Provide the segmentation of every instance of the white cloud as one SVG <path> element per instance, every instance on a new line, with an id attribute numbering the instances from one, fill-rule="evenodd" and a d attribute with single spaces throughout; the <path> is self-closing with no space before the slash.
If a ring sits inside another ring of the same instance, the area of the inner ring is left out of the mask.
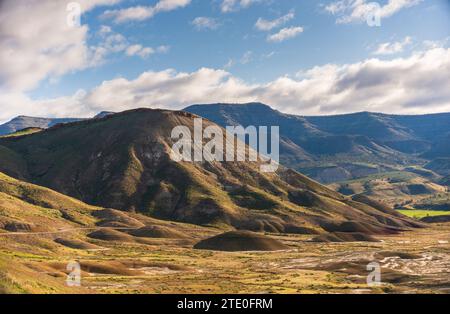
<path id="1" fill-rule="evenodd" d="M 13 91 L 18 92 L 31 90 L 37 86 L 39 82 L 47 78 L 57 77 L 72 71 L 78 70 L 89 66 L 89 48 L 86 43 L 88 28 L 85 24 L 78 27 L 71 26 L 67 21 L 68 16 L 67 5 L 66 1 L 40 0 L 18 1 L 12 0 L 2 0 L 0 5 L 0 90 L 5 93 Z M 84 13 L 100 5 L 109 5 L 118 2 L 117 0 L 78 0 Z"/>
<path id="2" fill-rule="evenodd" d="M 253 4 L 266 1 L 267 0 L 222 0 L 221 7 L 221 11 L 225 13 L 233 12 L 238 10 L 242 8 L 246 8 L 252 5 Z"/>
<path id="3" fill-rule="evenodd" d="M 295 15 L 294 11 L 290 11 L 289 13 L 276 19 L 272 20 L 266 20 L 262 18 L 259 18 L 256 23 L 255 26 L 258 30 L 265 31 L 269 31 L 282 25 L 293 19 Z"/>
<path id="4" fill-rule="evenodd" d="M 35 0 L 21 1 L 5 0 L 0 3 L 0 64 L 0 93 L 6 95 L 16 95 L 15 99 L 27 99 L 17 95 L 35 89 L 43 80 L 57 81 L 59 77 L 71 72 L 81 70 L 104 63 L 107 56 L 114 53 L 124 52 L 131 45 L 123 35 L 114 32 L 109 26 L 103 25 L 99 27 L 97 35 L 93 36 L 98 40 L 95 45 L 89 46 L 87 42 L 89 34 L 89 29 L 87 25 L 73 26 L 68 23 L 67 1 Z M 98 6 L 118 3 L 120 0 L 80 0 L 81 13 L 85 13 Z M 148 48 L 142 48 L 141 56 L 149 55 L 152 51 Z M 156 52 L 165 52 L 168 48 L 161 47 L 156 49 Z"/>
<path id="5" fill-rule="evenodd" d="M 272 52 L 266 53 L 261 55 L 261 59 L 263 60 L 272 58 L 276 53 L 275 51 L 270 51 Z"/>
<path id="6" fill-rule="evenodd" d="M 254 53 L 251 51 L 246 51 L 240 58 L 240 59 L 235 60 L 230 58 L 228 62 L 222 67 L 225 69 L 229 69 L 233 67 L 238 64 L 245 65 L 253 61 L 254 57 Z"/>
<path id="7" fill-rule="evenodd" d="M 130 7 L 125 9 L 115 10 L 108 10 L 104 12 L 102 16 L 105 18 L 110 18 L 115 20 L 115 22 L 120 23 L 132 20 L 139 20 L 139 21 L 143 20 L 148 19 L 154 16 L 156 12 L 155 11 L 154 7 L 135 6 L 137 7 Z"/>
<path id="8" fill-rule="evenodd" d="M 157 52 L 162 54 L 167 53 L 169 52 L 171 47 L 167 45 L 162 45 L 156 48 L 156 50 Z"/>
<path id="9" fill-rule="evenodd" d="M 115 33 L 111 30 L 106 33 L 104 28 L 101 28 L 99 32 L 103 40 L 96 45 L 89 47 L 89 53 L 90 57 L 89 66 L 96 66 L 104 64 L 105 60 L 108 55 L 121 52 L 125 50 L 129 45 L 125 37 L 121 34 Z"/>
<path id="10" fill-rule="evenodd" d="M 105 36 L 105 35 L 110 33 L 112 32 L 112 28 L 111 27 L 106 25 L 102 25 L 100 28 L 99 33 L 100 35 Z"/>
<path id="11" fill-rule="evenodd" d="M 440 48 L 444 48 L 448 46 L 450 42 L 450 36 L 446 38 L 441 40 L 427 40 L 423 41 L 422 45 L 427 49 Z"/>
<path id="12" fill-rule="evenodd" d="M 403 41 L 393 42 L 388 42 L 380 44 L 377 49 L 373 53 L 373 54 L 378 55 L 389 55 L 398 53 L 403 52 L 404 48 L 412 43 L 412 38 L 408 36 Z"/>
<path id="13" fill-rule="evenodd" d="M 195 28 L 199 30 L 203 30 L 208 29 L 213 30 L 217 29 L 220 25 L 220 24 L 216 19 L 207 17 L 197 17 L 191 22 L 195 27 Z"/>
<path id="14" fill-rule="evenodd" d="M 111 30 L 111 28 L 105 28 L 103 25 L 98 32 L 102 40 L 95 46 L 90 47 L 91 56 L 90 66 L 96 66 L 102 64 L 106 61 L 108 55 L 123 52 L 128 56 L 138 56 L 144 59 L 155 53 L 167 53 L 171 47 L 167 46 L 160 46 L 156 48 L 149 47 L 145 47 L 140 44 L 132 44 L 122 35 Z"/>
<path id="15" fill-rule="evenodd" d="M 244 65 L 250 63 L 252 61 L 253 57 L 253 52 L 251 51 L 246 51 L 242 57 L 240 61 L 240 63 Z"/>
<path id="16" fill-rule="evenodd" d="M 143 47 L 142 45 L 138 44 L 134 45 L 132 45 L 127 48 L 126 50 L 126 54 L 129 56 L 133 56 L 137 55 L 141 57 L 141 58 L 145 58 L 154 53 L 155 53 L 155 50 L 153 48 L 149 47 Z"/>
<path id="17" fill-rule="evenodd" d="M 389 0 L 386 4 L 382 5 L 377 2 L 366 0 L 340 0 L 331 3 L 325 6 L 325 10 L 331 14 L 338 17 L 336 21 L 339 24 L 344 24 L 354 22 L 361 22 L 366 21 L 369 14 L 375 12 L 381 18 L 386 18 L 391 16 L 403 9 L 414 6 L 423 1 L 424 0 Z"/>
<path id="18" fill-rule="evenodd" d="M 233 59 L 229 59 L 227 63 L 223 66 L 224 69 L 228 69 L 234 66 L 235 65 L 235 61 Z"/>
<path id="19" fill-rule="evenodd" d="M 127 9 L 109 10 L 105 11 L 102 16 L 105 18 L 109 18 L 113 19 L 117 23 L 121 23 L 129 21 L 140 21 L 152 18 L 154 16 L 159 13 L 171 11 L 180 8 L 184 7 L 190 4 L 192 0 L 161 0 L 153 6 L 138 6 L 126 8 Z"/>
<path id="20" fill-rule="evenodd" d="M 22 93 L 4 93 L 0 94 L 0 106 L 2 109 L 0 112 L 0 124 L 18 115 L 29 115 L 43 117 L 92 117 L 95 113 L 90 106 L 83 104 L 84 97 L 86 97 L 86 92 L 83 90 L 79 90 L 74 95 L 61 97 L 52 99 L 38 100 L 33 100 L 24 94 Z"/>
<path id="21" fill-rule="evenodd" d="M 157 107 L 171 109 L 178 109 L 196 103 L 233 102 L 231 103 L 258 101 L 266 103 L 284 112 L 296 114 L 332 114 L 354 112 L 363 110 L 392 113 L 413 114 L 450 111 L 450 52 L 450 48 L 434 48 L 423 52 L 417 52 L 406 58 L 398 58 L 390 60 L 370 59 L 357 63 L 340 65 L 330 64 L 316 67 L 299 73 L 296 78 L 282 77 L 265 84 L 250 84 L 235 77 L 226 71 L 205 68 L 189 73 L 167 70 L 158 72 L 146 71 L 133 80 L 119 78 L 104 82 L 87 93 L 79 92 L 72 96 L 48 100 L 34 101 L 22 95 L 12 94 L 0 94 L 0 122 L 19 114 L 51 116 L 75 116 L 86 117 L 103 110 L 119 111 L 139 107 Z"/>
<path id="22" fill-rule="evenodd" d="M 301 27 L 287 27 L 289 28 L 284 28 L 282 29 L 277 33 L 268 36 L 267 39 L 270 42 L 281 42 L 295 37 L 302 33 L 305 30 Z"/>

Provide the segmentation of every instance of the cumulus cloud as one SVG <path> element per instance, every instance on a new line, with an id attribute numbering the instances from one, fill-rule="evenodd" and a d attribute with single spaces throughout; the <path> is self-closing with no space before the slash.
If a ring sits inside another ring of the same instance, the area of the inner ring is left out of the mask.
<path id="1" fill-rule="evenodd" d="M 153 6 L 137 6 L 126 8 L 127 9 L 109 10 L 105 11 L 102 16 L 105 18 L 109 18 L 113 19 L 117 23 L 121 23 L 129 21 L 140 21 L 152 18 L 154 16 L 159 13 L 171 11 L 180 8 L 184 7 L 190 4 L 192 0 L 161 0 Z"/>
<path id="2" fill-rule="evenodd" d="M 101 25 L 99 32 L 100 35 L 105 36 L 105 35 L 110 33 L 112 32 L 112 28 L 109 26 L 105 25 Z"/>
<path id="3" fill-rule="evenodd" d="M 4 93 L 0 94 L 0 108 L 3 108 L 0 112 L 0 124 L 18 115 L 28 115 L 42 117 L 91 117 L 96 114 L 89 105 L 82 103 L 87 94 L 84 90 L 79 90 L 74 95 L 61 97 L 52 99 L 34 100 L 22 93 Z"/>
<path id="4" fill-rule="evenodd" d="M 388 42 L 380 44 L 377 49 L 373 52 L 373 54 L 378 55 L 389 55 L 398 53 L 403 52 L 404 48 L 412 43 L 412 38 L 408 36 L 403 41 L 393 42 Z"/>
<path id="5" fill-rule="evenodd" d="M 203 30 L 208 29 L 213 30 L 217 29 L 220 25 L 220 24 L 216 19 L 207 17 L 197 17 L 191 22 L 195 27 L 198 30 Z"/>
<path id="6" fill-rule="evenodd" d="M 282 29 L 278 32 L 267 37 L 267 41 L 272 42 L 282 42 L 286 40 L 291 39 L 297 36 L 303 32 L 305 30 L 301 27 L 287 27 L 289 28 L 284 28 Z"/>
<path id="7" fill-rule="evenodd" d="M 344 24 L 354 22 L 359 22 L 366 21 L 369 14 L 375 13 L 380 18 L 386 18 L 391 16 L 403 9 L 414 6 L 423 1 L 424 0 L 389 0 L 385 5 L 379 5 L 378 2 L 363 0 L 338 0 L 340 1 L 335 1 L 325 6 L 325 10 L 331 14 L 337 16 L 336 22 L 339 24 Z"/>
<path id="8" fill-rule="evenodd" d="M 293 19 L 295 15 L 294 11 L 290 11 L 289 13 L 276 19 L 272 20 L 266 20 L 262 18 L 259 18 L 255 24 L 255 26 L 258 30 L 263 31 L 269 31 L 273 29 L 281 26 Z"/>
<path id="9" fill-rule="evenodd" d="M 439 48 L 443 48 L 447 47 L 450 43 L 450 35 L 449 37 L 439 40 L 426 40 L 422 42 L 422 44 L 425 48 L 426 49 Z"/>
<path id="10" fill-rule="evenodd" d="M 28 91 L 36 87 L 40 81 L 50 77 L 60 76 L 66 73 L 89 66 L 89 48 L 86 44 L 88 29 L 87 25 L 74 26 L 68 22 L 67 2 L 63 1 L 43 0 L 16 1 L 12 0 L 0 1 L 0 88 L 1 92 L 12 91 Z M 84 13 L 100 5 L 109 5 L 119 2 L 116 0 L 78 0 Z"/>
<path id="11" fill-rule="evenodd" d="M 126 53 L 129 56 L 138 56 L 144 59 L 153 54 L 158 53 L 166 53 L 171 48 L 168 46 L 160 46 L 155 49 L 151 47 L 144 47 L 140 44 L 137 44 L 133 45 L 127 46 Z"/>
<path id="12" fill-rule="evenodd" d="M 88 44 L 88 38 L 91 34 L 87 25 L 76 25 L 69 23 L 69 17 L 72 12 L 68 11 L 67 2 L 50 0 L 33 0 L 23 1 L 5 0 L 0 2 L 0 93 L 19 93 L 31 91 L 37 87 L 41 81 L 48 79 L 53 80 L 68 73 L 99 65 L 104 62 L 107 55 L 124 51 L 130 45 L 124 36 L 114 32 L 109 26 L 104 25 L 99 27 L 97 42 L 91 45 Z M 79 0 L 81 15 L 101 5 L 115 5 L 120 0 Z M 144 47 L 142 55 L 148 52 Z"/>
<path id="13" fill-rule="evenodd" d="M 259 101 L 266 103 L 281 111 L 296 114 L 334 114 L 360 111 L 364 110 L 391 113 L 412 114 L 450 111 L 450 76 L 450 48 L 433 48 L 428 50 L 414 53 L 408 57 L 389 60 L 382 60 L 375 58 L 356 63 L 342 65 L 330 64 L 316 67 L 298 73 L 296 77 L 281 77 L 265 84 L 250 84 L 223 70 L 203 68 L 189 73 L 167 70 L 158 72 L 148 71 L 132 80 L 118 78 L 108 81 L 85 93 L 81 91 L 72 96 L 49 100 L 42 100 L 37 102 L 20 95 L 0 95 L 0 120 L 4 120 L 18 114 L 28 114 L 50 116 L 89 116 L 103 110 L 119 111 L 139 107 L 156 107 L 172 109 L 180 109 L 191 104 L 200 103 L 229 102 L 233 103 Z"/>
<path id="14" fill-rule="evenodd" d="M 89 47 L 91 57 L 90 58 L 90 66 L 97 66 L 105 63 L 109 55 L 117 53 L 124 53 L 128 56 L 138 56 L 144 59 L 156 53 L 166 53 L 171 47 L 162 45 L 156 48 L 150 47 L 144 47 L 143 45 L 130 43 L 124 35 L 114 32 L 109 26 L 101 26 L 98 32 L 100 39 L 96 45 Z"/>

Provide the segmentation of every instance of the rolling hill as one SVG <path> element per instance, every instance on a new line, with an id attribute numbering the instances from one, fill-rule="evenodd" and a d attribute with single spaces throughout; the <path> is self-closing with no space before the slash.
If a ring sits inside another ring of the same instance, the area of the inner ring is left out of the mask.
<path id="1" fill-rule="evenodd" d="M 337 191 L 346 195 L 365 195 L 396 208 L 424 208 L 422 204 L 427 200 L 428 204 L 427 209 L 433 209 L 437 204 L 439 198 L 443 198 L 443 195 L 447 196 L 447 187 L 434 182 L 434 177 L 427 178 L 410 169 L 409 171 L 407 170 L 388 172 L 380 174 L 376 174 L 361 178 L 330 184 L 329 187 Z M 430 203 L 436 203 L 433 207 Z"/>
<path id="2" fill-rule="evenodd" d="M 448 240 L 448 227 L 441 223 L 397 235 L 380 235 L 380 225 L 367 220 L 365 214 L 384 220 L 383 226 L 409 221 L 398 215 L 394 215 L 381 205 L 364 197 L 356 197 L 351 206 L 360 209 L 359 224 L 354 220 L 328 227 L 331 232 L 317 235 L 258 233 L 239 230 L 231 232 L 229 226 L 207 227 L 159 220 L 135 213 L 92 206 L 52 190 L 15 179 L 0 173 L 0 293 L 58 293 L 194 293 L 274 292 L 274 282 L 278 282 L 275 287 L 285 292 L 298 292 L 300 286 L 302 290 L 320 293 L 333 291 L 339 293 L 368 288 L 364 280 L 368 261 L 376 260 L 381 262 L 386 283 L 395 292 L 421 291 L 436 293 L 435 286 L 447 288 L 448 276 L 442 276 L 448 268 L 447 247 L 439 243 Z M 80 268 L 81 286 L 71 286 L 66 282 L 75 262 Z M 427 270 L 416 276 L 410 276 L 410 266 Z M 406 271 L 396 269 L 393 262 L 408 266 Z M 319 210 L 324 206 L 316 206 L 316 216 L 327 215 Z M 342 232 L 338 230 L 351 230 L 355 232 Z M 331 216 L 336 210 L 330 207 Z M 374 292 L 384 292 L 375 288 Z M 377 243 L 360 243 L 366 241 Z"/>
<path id="3" fill-rule="evenodd" d="M 146 109 L 137 109 L 101 118 L 59 125 L 37 133 L 16 137 L 0 139 L 0 171 L 25 181 L 52 189 L 92 205 L 140 213 L 160 219 L 205 225 L 226 226 L 253 231 L 314 234 L 326 231 L 349 232 L 364 230 L 370 233 L 390 233 L 421 225 L 384 206 L 370 202 L 364 199 L 357 201 L 342 195 L 292 170 L 282 167 L 275 173 L 261 173 L 258 162 L 175 162 L 169 157 L 173 141 L 170 137 L 173 127 L 183 125 L 192 130 L 195 115 L 189 113 Z M 206 121 L 204 127 L 215 124 Z"/>
<path id="4" fill-rule="evenodd" d="M 193 226 L 166 222 L 133 213 L 127 213 L 116 210 L 92 206 L 47 188 L 21 181 L 0 173 L 0 293 L 93 293 L 83 287 L 71 287 L 66 284 L 67 264 L 75 259 L 80 262 L 83 273 L 124 276 L 144 274 L 131 269 L 138 267 L 176 267 L 169 264 L 150 263 L 136 259 L 132 261 L 126 259 L 122 262 L 111 262 L 107 256 L 103 258 L 101 252 L 110 250 L 118 245 L 121 256 L 132 256 L 130 247 L 141 246 L 145 250 L 157 240 L 159 245 L 177 241 L 192 246 L 190 235 L 201 238 L 210 235 L 212 231 Z M 179 234 L 183 235 L 183 239 L 173 240 Z"/>

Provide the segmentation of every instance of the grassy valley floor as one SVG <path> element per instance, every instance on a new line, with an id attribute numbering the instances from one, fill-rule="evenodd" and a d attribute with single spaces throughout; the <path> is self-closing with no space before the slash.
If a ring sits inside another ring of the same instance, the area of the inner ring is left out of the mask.
<path id="1" fill-rule="evenodd" d="M 446 214 L 450 213 L 449 211 L 429 210 L 422 210 L 410 209 L 406 209 L 404 210 L 399 210 L 400 213 L 407 216 L 412 218 L 419 219 L 426 217 L 430 217 L 448 215 Z"/>
<path id="2" fill-rule="evenodd" d="M 308 242 L 311 236 L 287 236 L 271 235 L 289 246 L 290 250 L 273 252 L 239 252 L 229 253 L 191 249 L 194 239 L 154 239 L 145 243 L 126 243 L 113 241 L 89 240 L 91 245 L 80 249 L 75 249 L 53 242 L 57 234 L 31 235 L 0 233 L 1 248 L 0 255 L 0 291 L 7 293 L 175 293 L 179 294 L 198 293 L 450 293 L 450 224 L 432 224 L 427 228 L 410 231 L 398 235 L 377 237 L 382 242 L 370 243 L 318 243 Z M 82 269 L 81 287 L 68 287 L 65 282 L 67 277 L 66 264 L 72 260 L 80 261 Z M 369 287 L 366 283 L 367 266 L 371 261 L 381 264 L 382 286 Z M 200 238 L 219 232 L 214 229 L 199 228 L 194 230 Z M 84 238 L 84 234 L 91 231 L 73 230 L 64 237 Z"/>

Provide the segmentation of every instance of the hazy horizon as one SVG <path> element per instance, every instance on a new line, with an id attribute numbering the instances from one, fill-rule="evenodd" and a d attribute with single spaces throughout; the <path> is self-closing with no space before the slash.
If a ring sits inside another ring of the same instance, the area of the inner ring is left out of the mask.
<path id="1" fill-rule="evenodd" d="M 332 116 L 349 115 L 365 113 L 374 114 L 386 115 L 391 116 L 422 116 L 431 115 L 450 114 L 450 109 L 449 111 L 435 112 L 431 113 L 415 114 L 409 113 L 401 114 L 389 113 L 385 112 L 363 111 L 358 111 L 342 113 L 334 114 L 307 115 L 297 114 L 290 114 L 293 115 L 307 117 L 321 117 Z M 195 104 L 189 105 L 184 108 L 178 109 L 163 108 L 155 107 L 143 107 L 129 108 L 122 111 L 114 112 L 110 111 L 113 113 L 119 113 L 125 111 L 144 109 L 165 110 L 178 111 L 182 111 L 187 108 L 193 106 L 208 106 L 217 105 L 242 106 L 254 104 L 259 104 L 268 106 L 272 109 L 285 113 L 285 112 L 278 110 L 274 106 L 267 104 L 256 102 L 252 102 L 250 103 L 215 103 Z M 17 118 L 22 117 L 34 118 L 55 119 L 86 119 L 93 118 L 97 114 L 104 112 L 111 112 L 106 110 L 105 111 L 101 111 L 91 116 L 80 117 L 70 116 L 35 116 L 24 114 L 17 115 L 10 119 L 6 120 L 0 121 L 0 125 L 11 121 Z"/>

